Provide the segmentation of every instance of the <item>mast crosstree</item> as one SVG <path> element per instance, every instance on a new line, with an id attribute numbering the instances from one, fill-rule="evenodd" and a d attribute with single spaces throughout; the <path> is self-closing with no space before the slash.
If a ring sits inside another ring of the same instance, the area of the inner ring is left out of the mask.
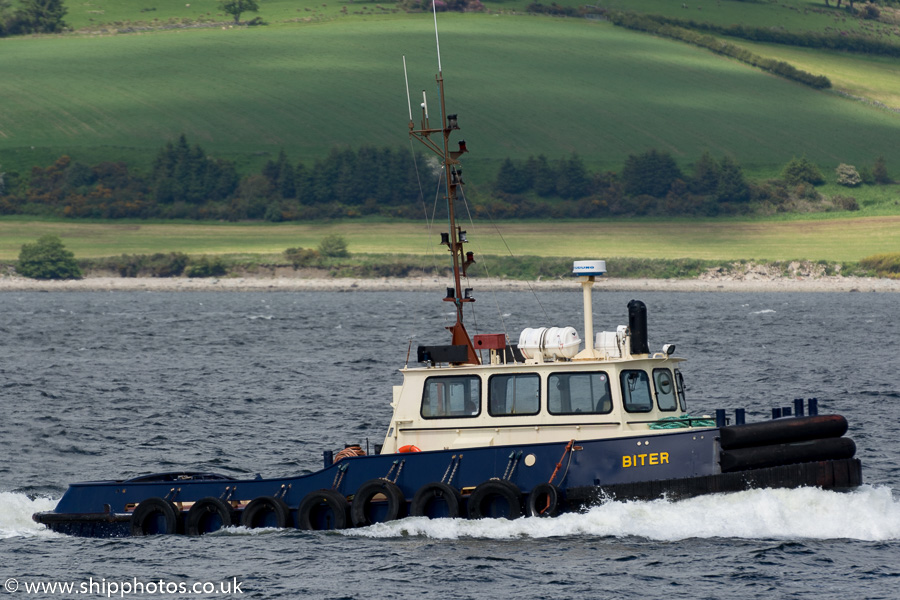
<path id="1" fill-rule="evenodd" d="M 447 295 L 443 300 L 454 303 L 456 310 L 456 323 L 448 328 L 452 335 L 452 345 L 467 346 L 467 364 L 480 364 L 480 360 L 463 323 L 463 309 L 465 304 L 476 301 L 471 294 L 471 289 L 462 287 L 461 278 L 466 275 L 467 268 L 475 263 L 473 252 L 466 252 L 463 245 L 467 242 L 466 233 L 456 222 L 455 211 L 455 202 L 458 191 L 463 184 L 459 157 L 468 151 L 464 140 L 458 141 L 458 150 L 450 151 L 449 147 L 451 134 L 459 128 L 456 114 L 448 115 L 446 111 L 444 87 L 438 45 L 438 73 L 436 77 L 439 92 L 441 128 L 430 127 L 426 94 L 423 89 L 421 126 L 417 129 L 412 116 L 412 111 L 410 106 L 409 136 L 420 142 L 443 161 L 443 173 L 446 183 L 446 199 L 448 212 L 449 232 L 441 234 L 441 243 L 451 251 L 454 283 L 454 288 L 447 288 Z M 430 137 L 441 133 L 441 144 Z M 408 85 L 407 94 L 409 100 Z"/>

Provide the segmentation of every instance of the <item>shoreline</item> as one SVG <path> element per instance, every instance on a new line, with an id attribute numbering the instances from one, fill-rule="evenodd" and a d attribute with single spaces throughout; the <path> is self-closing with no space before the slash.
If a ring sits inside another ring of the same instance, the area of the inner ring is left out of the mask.
<path id="1" fill-rule="evenodd" d="M 450 279 L 438 277 L 393 278 L 364 279 L 358 278 L 320 278 L 273 276 L 255 277 L 194 278 L 178 277 L 174 278 L 90 276 L 80 280 L 35 280 L 13 275 L 0 276 L 0 292 L 86 292 L 137 291 L 160 292 L 183 291 L 221 291 L 225 292 L 262 291 L 441 291 L 450 285 Z M 748 277 L 716 276 L 708 274 L 693 279 L 636 279 L 606 278 L 598 279 L 595 289 L 600 291 L 705 292 L 900 292 L 900 280 L 890 279 L 830 276 L 814 277 L 778 277 L 766 276 Z M 505 280 L 471 280 L 467 285 L 477 292 L 492 291 L 517 291 L 533 289 L 543 291 L 580 291 L 577 279 L 573 278 L 537 281 Z"/>

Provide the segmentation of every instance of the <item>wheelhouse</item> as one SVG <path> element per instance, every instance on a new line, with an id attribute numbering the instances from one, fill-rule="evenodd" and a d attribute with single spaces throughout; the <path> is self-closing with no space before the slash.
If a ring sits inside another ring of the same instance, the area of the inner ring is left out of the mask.
<path id="1" fill-rule="evenodd" d="M 682 373 L 678 367 L 682 359 L 667 356 L 638 360 L 549 362 L 540 364 L 516 363 L 499 366 L 451 366 L 402 369 L 404 384 L 394 388 L 394 414 L 382 449 L 382 453 L 392 453 L 404 446 L 413 445 L 422 450 L 439 450 L 482 446 L 563 441 L 596 437 L 616 437 L 664 431 L 661 425 L 690 427 L 695 424 L 686 414 L 687 404 Z"/>

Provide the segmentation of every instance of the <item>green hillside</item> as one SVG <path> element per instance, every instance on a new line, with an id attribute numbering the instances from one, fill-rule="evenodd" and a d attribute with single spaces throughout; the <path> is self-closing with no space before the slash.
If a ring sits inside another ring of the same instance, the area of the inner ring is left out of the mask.
<path id="1" fill-rule="evenodd" d="M 398 14 L 279 24 L 266 27 L 187 29 L 123 35 L 67 35 L 0 39 L 0 164 L 4 170 L 24 170 L 67 153 L 88 163 L 115 158 L 146 166 L 160 146 L 182 133 L 213 155 L 256 166 L 284 148 L 292 158 L 312 161 L 336 145 L 406 146 L 407 106 L 400 55 L 406 54 L 415 103 L 425 87 L 436 112 L 434 40 L 430 14 Z M 489 14 L 442 14 L 439 21 L 449 111 L 457 113 L 472 155 L 465 165 L 477 176 L 505 157 L 521 158 L 542 153 L 553 158 L 576 152 L 594 169 L 620 169 L 625 156 L 652 148 L 670 152 L 681 162 L 690 163 L 706 149 L 717 155 L 729 154 L 749 169 L 771 169 L 801 154 L 830 169 L 840 162 L 867 164 L 879 155 L 894 156 L 900 125 L 899 115 L 783 80 L 697 48 L 585 20 Z"/>

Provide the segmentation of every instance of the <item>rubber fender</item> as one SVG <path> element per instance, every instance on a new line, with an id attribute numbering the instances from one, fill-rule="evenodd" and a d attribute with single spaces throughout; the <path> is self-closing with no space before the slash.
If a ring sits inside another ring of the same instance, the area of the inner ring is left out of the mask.
<path id="1" fill-rule="evenodd" d="M 372 479 L 362 484 L 354 496 L 350 510 L 352 524 L 357 527 L 371 525 L 377 522 L 385 522 L 395 520 L 406 516 L 406 501 L 403 493 L 397 485 L 385 479 Z M 373 502 L 381 502 L 385 503 L 386 513 L 382 516 L 377 516 L 373 510 Z M 383 497 L 375 500 L 379 496 Z"/>
<path id="2" fill-rule="evenodd" d="M 851 458 L 855 455 L 856 446 L 851 438 L 841 437 L 806 441 L 788 444 L 781 444 L 766 446 L 734 449 L 721 452 L 720 457 L 720 465 L 723 472 L 728 472 L 809 462 L 846 459 Z"/>
<path id="3" fill-rule="evenodd" d="M 347 499 L 337 491 L 329 489 L 322 489 L 307 494 L 300 503 L 297 511 L 296 528 L 304 530 L 332 530 L 345 529 L 349 523 Z"/>
<path id="4" fill-rule="evenodd" d="M 289 526 L 290 516 L 290 510 L 287 505 L 282 499 L 269 496 L 262 496 L 251 501 L 244 509 L 241 515 L 240 522 L 241 525 L 249 528 L 259 528 L 268 527 L 283 528 Z"/>
<path id="5" fill-rule="evenodd" d="M 558 515 L 561 505 L 561 492 L 558 487 L 551 483 L 544 482 L 537 485 L 531 490 L 526 501 L 526 515 L 533 517 L 552 517 Z"/>
<path id="6" fill-rule="evenodd" d="M 841 437 L 847 432 L 848 424 L 842 415 L 820 415 L 806 417 L 786 418 L 742 425 L 725 426 L 719 429 L 720 445 L 723 450 L 804 441 L 825 438 Z"/>
<path id="7" fill-rule="evenodd" d="M 411 516 L 423 516 L 431 518 L 457 518 L 462 516 L 463 499 L 459 491 L 451 486 L 441 482 L 432 482 L 421 487 L 416 493 L 411 501 L 410 512 Z"/>
<path id="8" fill-rule="evenodd" d="M 468 515 L 470 519 L 495 518 L 515 519 L 522 516 L 521 497 L 521 492 L 516 484 L 503 480 L 488 480 L 477 486 L 468 499 Z"/>
<path id="9" fill-rule="evenodd" d="M 130 525 L 131 535 L 136 536 L 142 536 L 160 534 L 173 534 L 179 532 L 180 512 L 172 502 L 159 497 L 151 497 L 139 503 L 133 512 Z"/>
<path id="10" fill-rule="evenodd" d="M 216 497 L 206 497 L 194 503 L 187 514 L 185 529 L 186 535 L 195 536 L 211 533 L 225 527 L 233 526 L 234 518 L 234 510 L 231 505 Z"/>

